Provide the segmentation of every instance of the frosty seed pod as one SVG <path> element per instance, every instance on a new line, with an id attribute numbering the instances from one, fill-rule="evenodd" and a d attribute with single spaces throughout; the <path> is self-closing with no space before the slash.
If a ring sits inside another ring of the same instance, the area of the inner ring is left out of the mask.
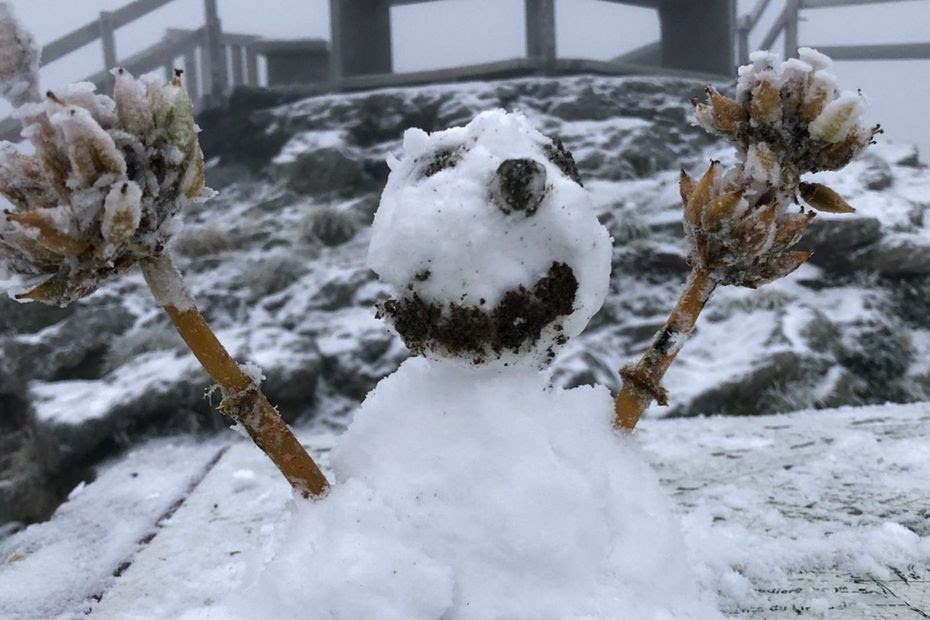
<path id="1" fill-rule="evenodd" d="M 752 156 L 753 145 L 766 144 L 772 156 L 771 163 L 779 167 L 784 178 L 797 178 L 803 173 L 840 169 L 863 151 L 879 131 L 879 126 L 867 127 L 860 124 L 865 102 L 860 94 L 837 89 L 835 76 L 829 71 L 832 61 L 826 56 L 809 48 L 799 48 L 799 58 L 781 62 L 770 52 L 755 52 L 750 56 L 751 64 L 740 67 L 735 99 L 730 99 L 708 86 L 706 103 L 694 102 L 696 122 L 709 132 L 726 138 L 732 142 L 743 159 Z"/>
<path id="2" fill-rule="evenodd" d="M 137 80 L 123 69 L 116 69 L 115 99 L 95 93 L 91 84 L 81 83 L 47 94 L 44 101 L 22 105 L 17 112 L 24 125 L 23 135 L 35 145 L 35 155 L 24 155 L 7 143 L 0 151 L 0 192 L 13 206 L 0 219 L 0 273 L 5 281 L 20 283 L 18 298 L 63 306 L 94 291 L 107 278 L 127 269 L 141 259 L 159 255 L 170 237 L 172 217 L 188 202 L 208 197 L 211 192 L 203 187 L 203 157 L 197 139 L 191 104 L 177 76 L 169 83 Z"/>
<path id="3" fill-rule="evenodd" d="M 370 267 L 395 289 L 392 297 L 379 305 L 379 314 L 391 322 L 412 352 L 435 358 L 454 358 L 476 363 L 511 363 L 521 358 L 545 365 L 568 338 L 577 335 L 600 307 L 606 295 L 610 270 L 611 240 L 605 228 L 598 222 L 571 156 L 561 144 L 537 132 L 523 115 L 498 110 L 482 113 L 468 125 L 430 134 L 414 128 L 405 133 L 402 159 L 389 162 L 392 168 L 374 223 L 368 259 Z"/>
<path id="4" fill-rule="evenodd" d="M 801 182 L 803 173 L 840 169 L 865 149 L 881 129 L 861 125 L 864 100 L 858 93 L 840 92 L 830 69 L 832 60 L 814 50 L 801 47 L 798 58 L 780 62 L 768 51 L 751 54 L 751 64 L 741 67 L 734 100 L 708 86 L 706 103 L 694 102 L 696 122 L 710 132 L 725 137 L 737 147 L 738 165 L 722 173 L 713 162 L 697 182 L 683 172 L 681 187 L 692 265 L 710 274 L 715 283 L 756 287 L 788 274 L 805 262 L 811 253 L 793 250 L 816 212 L 848 213 L 854 210 L 832 189 L 818 184 Z M 794 203 L 805 202 L 813 211 L 793 211 Z"/>

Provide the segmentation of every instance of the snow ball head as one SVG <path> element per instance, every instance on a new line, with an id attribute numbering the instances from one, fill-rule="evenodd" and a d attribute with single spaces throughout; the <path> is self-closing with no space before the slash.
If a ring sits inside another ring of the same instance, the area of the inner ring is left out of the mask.
<path id="1" fill-rule="evenodd" d="M 568 338 L 579 334 L 606 298 L 610 270 L 611 238 L 595 215 L 570 153 L 558 142 L 536 131 L 523 115 L 497 110 L 482 113 L 468 125 L 430 134 L 415 128 L 405 132 L 402 158 L 390 162 L 391 172 L 375 217 L 368 259 L 370 267 L 393 287 L 393 296 L 378 307 L 380 315 L 391 321 L 412 352 L 434 358 L 456 358 L 475 363 L 509 363 L 523 359 L 546 365 Z"/>

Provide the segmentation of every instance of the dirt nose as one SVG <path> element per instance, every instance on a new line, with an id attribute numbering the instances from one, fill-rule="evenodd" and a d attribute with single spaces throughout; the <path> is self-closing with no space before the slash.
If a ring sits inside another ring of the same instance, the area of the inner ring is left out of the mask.
<path id="1" fill-rule="evenodd" d="M 505 213 L 517 211 L 523 212 L 527 217 L 535 213 L 545 197 L 547 189 L 546 184 L 547 176 L 545 167 L 540 163 L 531 159 L 522 158 L 505 160 L 498 166 L 491 188 L 491 196 L 496 205 Z"/>

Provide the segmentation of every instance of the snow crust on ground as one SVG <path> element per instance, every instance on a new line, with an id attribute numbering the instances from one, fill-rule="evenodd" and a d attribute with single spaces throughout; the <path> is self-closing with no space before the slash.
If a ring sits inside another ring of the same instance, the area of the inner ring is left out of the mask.
<path id="1" fill-rule="evenodd" d="M 552 389 L 543 374 L 527 367 L 498 371 L 413 358 L 371 392 L 331 455 L 336 484 L 323 500 L 298 504 L 293 520 L 282 531 L 274 559 L 221 606 L 190 613 L 184 619 L 207 618 L 538 618 L 714 618 L 718 612 L 699 592 L 672 507 L 635 442 L 612 431 L 612 399 L 605 388 Z"/>

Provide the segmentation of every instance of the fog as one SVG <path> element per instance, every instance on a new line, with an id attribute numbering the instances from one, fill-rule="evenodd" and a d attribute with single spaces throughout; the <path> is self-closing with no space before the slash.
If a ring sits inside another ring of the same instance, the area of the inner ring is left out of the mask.
<path id="1" fill-rule="evenodd" d="M 440 2 L 400 6 L 393 9 L 394 66 L 399 72 L 510 58 L 524 54 L 523 0 L 447 0 Z M 917 143 L 925 155 L 930 152 L 930 124 L 926 120 L 930 90 L 930 60 L 914 61 L 858 61 L 837 63 L 836 70 L 844 87 L 861 88 L 871 101 L 870 117 L 887 128 L 884 139 Z M 655 11 L 595 0 L 557 0 L 557 43 L 560 56 L 607 59 L 658 38 L 659 26 Z M 799 41 L 804 45 L 858 44 L 930 41 L 930 0 L 912 0 L 874 5 L 802 11 Z M 218 0 L 224 30 L 278 38 L 329 38 L 328 0 L 273 0 L 261 4 L 247 0 Z M 11 0 L 19 16 L 43 44 L 95 18 L 100 10 L 111 10 L 126 4 L 125 0 Z M 160 39 L 166 28 L 196 28 L 203 23 L 203 0 L 176 0 L 141 21 L 118 30 L 116 40 L 119 58 L 138 51 Z M 42 70 L 43 83 L 49 85 L 77 80 L 102 68 L 101 47 L 91 44 Z M 757 45 L 784 2 L 773 1 L 749 43 Z M 739 14 L 745 14 L 755 4 L 754 0 L 739 0 Z M 780 39 L 774 49 L 782 49 Z"/>

